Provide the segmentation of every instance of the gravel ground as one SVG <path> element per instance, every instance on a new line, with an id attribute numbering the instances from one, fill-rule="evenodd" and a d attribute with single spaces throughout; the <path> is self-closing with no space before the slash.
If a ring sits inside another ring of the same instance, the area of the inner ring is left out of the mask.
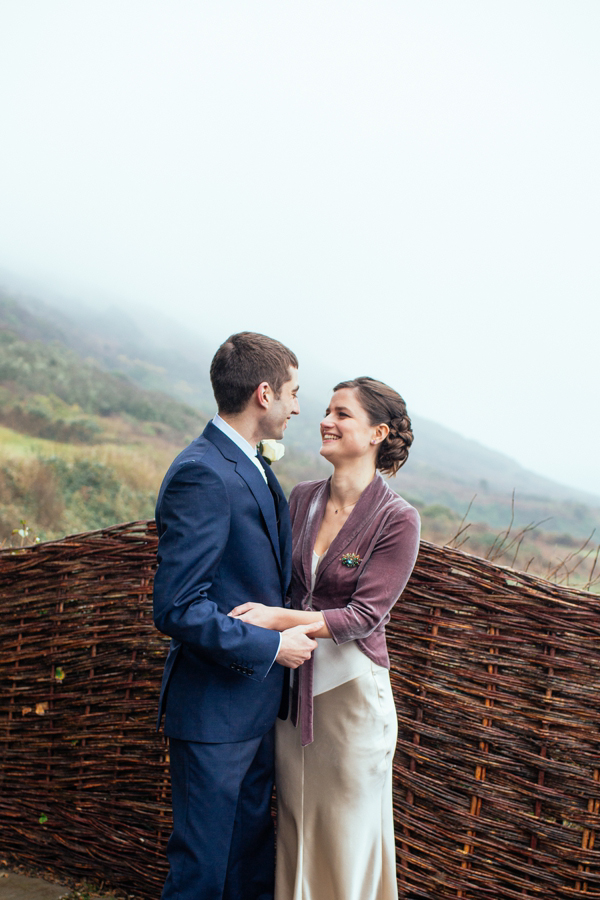
<path id="1" fill-rule="evenodd" d="M 102 884 L 93 885 L 75 880 L 56 876 L 51 872 L 44 870 L 37 871 L 25 866 L 12 865 L 8 861 L 0 859 L 0 900 L 134 900 L 130 896 L 123 893 L 106 892 L 102 890 Z"/>

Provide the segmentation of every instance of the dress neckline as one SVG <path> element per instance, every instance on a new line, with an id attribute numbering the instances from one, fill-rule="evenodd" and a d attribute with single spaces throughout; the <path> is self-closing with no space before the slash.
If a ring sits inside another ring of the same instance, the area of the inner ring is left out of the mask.
<path id="1" fill-rule="evenodd" d="M 340 552 L 347 548 L 358 534 L 374 516 L 383 502 L 386 493 L 394 494 L 377 471 L 375 477 L 363 491 L 351 513 L 329 545 L 320 566 L 322 570 L 330 566 Z M 331 476 L 324 481 L 316 483 L 316 490 L 309 503 L 303 528 L 302 569 L 306 585 L 310 584 L 312 561 L 316 539 L 323 519 L 330 490 Z"/>

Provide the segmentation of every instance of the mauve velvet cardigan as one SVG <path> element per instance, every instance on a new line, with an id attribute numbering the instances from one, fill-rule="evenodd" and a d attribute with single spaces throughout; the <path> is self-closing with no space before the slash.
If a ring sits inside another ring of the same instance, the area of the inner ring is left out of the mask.
<path id="1" fill-rule="evenodd" d="M 312 609 L 321 611 L 334 641 L 339 645 L 355 639 L 358 646 L 373 662 L 386 668 L 390 666 L 385 637 L 385 626 L 389 620 L 391 609 L 401 594 L 414 567 L 419 547 L 420 521 L 418 512 L 391 489 L 378 472 L 365 490 L 319 565 L 313 590 L 310 590 L 312 555 L 330 491 L 330 480 L 300 483 L 291 491 L 290 506 L 293 530 L 292 577 L 289 596 L 293 609 Z M 295 672 L 292 702 L 292 720 L 296 726 L 300 720 L 303 746 L 313 741 L 313 657 Z M 357 554 L 361 561 L 355 569 L 345 566 L 340 559 L 347 553 Z"/>

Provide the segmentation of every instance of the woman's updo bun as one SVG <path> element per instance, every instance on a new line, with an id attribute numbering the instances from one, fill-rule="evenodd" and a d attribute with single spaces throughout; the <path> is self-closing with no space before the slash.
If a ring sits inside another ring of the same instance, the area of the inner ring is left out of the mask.
<path id="1" fill-rule="evenodd" d="M 339 383 L 334 387 L 334 391 L 345 389 L 356 390 L 359 401 L 369 418 L 370 425 L 386 424 L 389 428 L 389 434 L 379 446 L 376 464 L 377 469 L 388 475 L 395 475 L 400 467 L 406 462 L 413 439 L 411 423 L 403 398 L 393 389 L 386 384 L 369 377 L 365 376 Z"/>

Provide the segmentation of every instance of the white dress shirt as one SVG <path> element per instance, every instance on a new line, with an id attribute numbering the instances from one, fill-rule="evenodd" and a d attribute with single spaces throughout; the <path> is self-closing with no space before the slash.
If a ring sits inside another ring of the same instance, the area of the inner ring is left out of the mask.
<path id="1" fill-rule="evenodd" d="M 268 485 L 268 480 L 262 465 L 258 459 L 256 447 L 253 447 L 245 438 L 223 419 L 217 413 L 212 420 L 213 424 L 235 443 L 248 457 L 257 467 L 261 474 L 266 484 Z M 268 671 L 270 671 L 278 653 L 281 645 L 281 635 L 280 633 L 278 650 Z"/>
<path id="2" fill-rule="evenodd" d="M 332 639 L 323 639 L 318 641 L 318 646 L 313 655 L 314 662 L 313 685 L 313 697 L 324 693 L 350 681 L 369 671 L 382 668 L 371 661 L 360 649 L 354 640 L 339 645 Z M 326 554 L 318 556 L 313 549 L 313 557 L 311 569 L 311 592 L 314 587 L 319 564 Z"/>
<path id="3" fill-rule="evenodd" d="M 234 442 L 257 467 L 266 483 L 268 484 L 268 480 L 264 469 L 257 456 L 257 449 L 250 444 L 245 438 L 223 419 L 217 413 L 213 419 L 213 424 Z"/>

